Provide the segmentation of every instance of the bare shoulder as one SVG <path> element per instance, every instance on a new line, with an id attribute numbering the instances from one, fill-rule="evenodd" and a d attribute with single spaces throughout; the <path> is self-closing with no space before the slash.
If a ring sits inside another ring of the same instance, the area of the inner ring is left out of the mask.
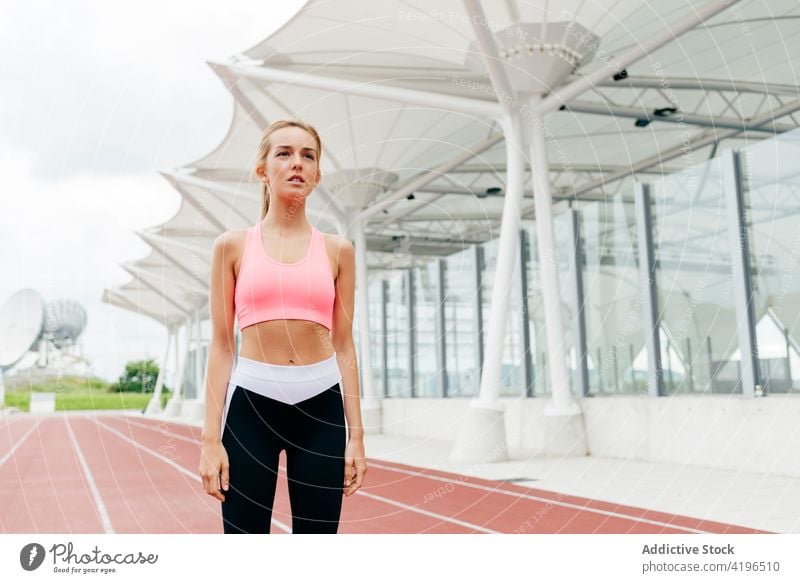
<path id="1" fill-rule="evenodd" d="M 347 238 L 338 234 L 332 233 L 334 234 L 323 233 L 325 238 L 326 245 L 329 255 L 336 257 L 337 263 L 354 256 L 354 244 Z"/>
<path id="2" fill-rule="evenodd" d="M 233 266 L 238 266 L 244 250 L 247 234 L 247 229 L 232 229 L 222 233 L 214 240 L 214 251 L 222 254 L 222 260 L 225 264 Z"/>
<path id="3" fill-rule="evenodd" d="M 325 239 L 326 249 L 328 255 L 331 262 L 331 266 L 335 280 L 339 274 L 339 267 L 350 257 L 354 256 L 354 247 L 351 241 L 345 237 L 335 233 L 323 233 Z"/>

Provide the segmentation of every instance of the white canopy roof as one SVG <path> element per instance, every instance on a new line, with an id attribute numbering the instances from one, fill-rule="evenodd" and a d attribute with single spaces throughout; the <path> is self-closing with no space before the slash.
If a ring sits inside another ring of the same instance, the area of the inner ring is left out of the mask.
<path id="1" fill-rule="evenodd" d="M 500 226 L 505 180 L 505 143 L 497 121 L 503 106 L 486 72 L 471 65 L 477 46 L 474 22 L 461 0 L 405 1 L 311 0 L 280 30 L 243 54 L 211 66 L 231 90 L 236 105 L 229 133 L 212 153 L 176 171 L 163 172 L 185 199 L 177 215 L 159 228 L 142 234 L 155 251 L 132 266 L 135 280 L 118 289 L 106 291 L 104 299 L 173 325 L 205 305 L 209 255 L 215 235 L 254 224 L 259 219 L 260 193 L 251 173 L 261 130 L 277 118 L 299 117 L 315 124 L 323 139 L 323 181 L 308 203 L 309 218 L 323 231 L 343 231 L 358 211 L 378 206 L 366 227 L 370 269 L 391 265 L 391 252 L 402 245 L 418 258 L 452 253 L 467 244 L 490 239 Z M 588 58 L 550 87 L 549 98 L 568 95 L 563 108 L 546 118 L 553 200 L 579 205 L 623 191 L 633 178 L 677 170 L 703 161 L 720 146 L 735 147 L 796 127 L 800 96 L 794 63 L 800 55 L 800 5 L 794 0 L 741 0 L 703 21 L 696 16 L 714 1 L 566 0 L 559 2 L 483 1 L 486 24 L 502 45 L 500 56 L 512 65 L 533 62 L 538 49 L 522 31 L 530 23 L 561 40 L 566 55 L 571 34 L 587 45 L 587 31 L 599 37 Z M 606 66 L 667 32 L 670 40 L 613 74 Z M 599 79 L 571 97 L 570 88 L 599 71 Z M 525 192 L 523 218 L 534 219 L 532 191 Z M 555 74 L 546 68 L 537 73 L 543 81 Z M 680 34 L 692 18 L 697 25 Z"/>

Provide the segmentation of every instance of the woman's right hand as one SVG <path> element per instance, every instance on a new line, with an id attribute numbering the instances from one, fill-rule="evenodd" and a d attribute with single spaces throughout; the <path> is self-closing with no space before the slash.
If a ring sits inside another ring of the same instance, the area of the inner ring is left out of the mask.
<path id="1" fill-rule="evenodd" d="M 222 492 L 228 490 L 229 484 L 229 462 L 227 454 L 221 442 L 217 440 L 208 442 L 204 441 L 201 448 L 201 455 L 200 472 L 204 488 L 208 494 L 213 496 L 224 503 L 225 498 Z"/>

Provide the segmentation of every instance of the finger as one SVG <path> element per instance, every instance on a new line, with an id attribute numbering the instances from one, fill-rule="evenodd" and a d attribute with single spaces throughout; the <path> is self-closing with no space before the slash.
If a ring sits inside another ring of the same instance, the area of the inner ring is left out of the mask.
<path id="1" fill-rule="evenodd" d="M 224 501 L 224 497 L 221 493 L 218 485 L 215 485 L 212 489 L 212 493 L 211 491 L 212 496 L 213 496 L 220 501 Z"/>
<path id="2" fill-rule="evenodd" d="M 366 473 L 366 465 L 365 464 L 361 465 L 356 465 L 356 472 L 355 476 L 351 482 L 347 491 L 346 495 L 350 495 L 359 489 L 363 483 L 364 477 Z"/>
<path id="3" fill-rule="evenodd" d="M 229 465 L 225 463 L 222 465 L 221 478 L 222 490 L 227 491 L 229 487 Z"/>
<path id="4" fill-rule="evenodd" d="M 361 487 L 363 480 L 363 476 L 358 474 L 357 474 L 355 478 L 350 482 L 345 490 L 345 495 L 349 496 L 359 489 Z"/>

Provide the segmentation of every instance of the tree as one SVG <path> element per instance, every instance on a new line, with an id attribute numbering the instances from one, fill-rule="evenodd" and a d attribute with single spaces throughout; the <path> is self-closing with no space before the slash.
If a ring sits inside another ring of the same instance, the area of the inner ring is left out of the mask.
<path id="1" fill-rule="evenodd" d="M 159 371 L 159 367 L 153 359 L 145 359 L 147 360 L 131 361 L 126 364 L 124 373 L 120 378 L 118 383 L 114 383 L 110 388 L 110 392 L 131 392 L 148 393 L 154 391 Z M 167 391 L 165 386 L 163 391 Z"/>

